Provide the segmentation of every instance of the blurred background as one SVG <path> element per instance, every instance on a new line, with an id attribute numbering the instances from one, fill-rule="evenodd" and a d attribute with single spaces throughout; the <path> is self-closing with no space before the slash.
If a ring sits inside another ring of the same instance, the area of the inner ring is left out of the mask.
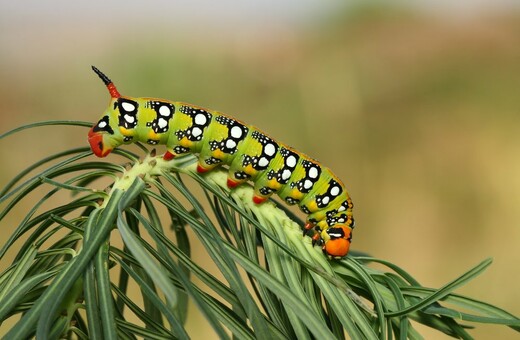
<path id="1" fill-rule="evenodd" d="M 54 119 L 97 121 L 110 97 L 90 66 L 95 64 L 113 80 L 123 95 L 152 96 L 189 102 L 228 113 L 269 133 L 273 137 L 320 160 L 342 178 L 354 199 L 356 223 L 353 248 L 393 262 L 408 270 L 425 286 L 440 287 L 489 256 L 495 262 L 482 276 L 457 292 L 495 304 L 519 316 L 520 242 L 520 96 L 520 3 L 513 1 L 442 1 L 400 2 L 291 0 L 279 1 L 107 1 L 72 2 L 64 0 L 14 2 L 1 0 L 0 5 L 0 132 L 31 122 Z M 86 128 L 46 128 L 26 132 L 0 141 L 0 186 L 26 166 L 54 151 L 86 145 Z M 518 335 L 505 327 L 480 326 L 470 333 L 477 338 L 512 338 Z M 213 335 L 211 330 L 192 307 L 188 321 L 194 339 Z M 13 216 L 1 225 L 0 241 L 2 245 L 21 217 Z M 421 329 L 427 339 L 444 339 L 440 334 Z M 11 262 L 3 258 L 1 271 Z"/>

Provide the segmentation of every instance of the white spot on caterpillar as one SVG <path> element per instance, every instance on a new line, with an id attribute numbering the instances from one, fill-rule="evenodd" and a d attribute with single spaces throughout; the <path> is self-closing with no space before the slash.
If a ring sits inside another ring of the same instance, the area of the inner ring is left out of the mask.
<path id="1" fill-rule="evenodd" d="M 339 194 L 340 190 L 341 189 L 337 186 L 334 186 L 331 190 L 330 192 L 332 196 L 337 196 Z"/>
<path id="2" fill-rule="evenodd" d="M 312 187 L 313 183 L 309 180 L 305 180 L 304 184 L 304 188 L 306 189 L 310 189 Z"/>
<path id="3" fill-rule="evenodd" d="M 338 208 L 338 212 L 341 212 L 346 210 L 347 209 L 343 206 L 341 206 Z"/>
<path id="4" fill-rule="evenodd" d="M 129 123 L 133 123 L 135 121 L 135 117 L 127 114 L 125 116 L 124 114 L 124 119 Z"/>
<path id="5" fill-rule="evenodd" d="M 341 238 L 342 236 L 342 234 L 340 233 L 329 233 L 329 236 L 332 238 Z"/>
<path id="6" fill-rule="evenodd" d="M 128 112 L 132 112 L 135 111 L 135 106 L 132 104 L 128 102 L 122 102 L 122 104 L 121 104 L 124 111 Z"/>
<path id="7" fill-rule="evenodd" d="M 309 177 L 314 179 L 318 177 L 318 169 L 315 167 L 311 167 L 309 170 Z"/>
<path id="8" fill-rule="evenodd" d="M 159 109 L 159 114 L 163 116 L 170 116 L 171 112 L 170 108 L 166 105 L 162 105 Z"/>
<path id="9" fill-rule="evenodd" d="M 338 219 L 338 222 L 341 223 L 345 223 L 345 218 L 342 217 Z"/>
<path id="10" fill-rule="evenodd" d="M 330 199 L 328 198 L 330 197 L 327 196 L 323 197 L 322 202 L 324 205 L 328 204 Z"/>
<path id="11" fill-rule="evenodd" d="M 101 121 L 98 123 L 98 127 L 101 128 L 103 128 L 107 126 L 107 122 L 105 121 Z"/>
<path id="12" fill-rule="evenodd" d="M 237 144 L 236 143 L 236 142 L 230 139 L 229 138 L 226 142 L 226 147 L 230 149 L 231 149 L 235 148 Z"/>
<path id="13" fill-rule="evenodd" d="M 203 114 L 197 114 L 194 120 L 195 124 L 200 125 L 205 125 L 207 121 L 207 119 L 205 115 Z"/>
<path id="14" fill-rule="evenodd" d="M 275 154 L 276 150 L 275 146 L 271 143 L 270 143 L 266 145 L 265 144 L 264 150 L 265 154 L 267 154 L 269 156 L 273 156 Z"/>
<path id="15" fill-rule="evenodd" d="M 163 118 L 160 118 L 158 121 L 158 125 L 160 128 L 164 128 L 168 125 L 167 121 Z"/>
<path id="16" fill-rule="evenodd" d="M 239 138 L 241 137 L 243 133 L 242 128 L 241 128 L 238 126 L 233 126 L 230 131 L 231 136 L 234 138 Z"/>
<path id="17" fill-rule="evenodd" d="M 291 171 L 287 169 L 285 169 L 282 173 L 282 179 L 285 180 L 289 179 L 291 175 Z"/>
<path id="18" fill-rule="evenodd" d="M 269 163 L 268 159 L 264 157 L 261 157 L 258 163 L 259 166 L 263 167 L 268 165 Z"/>
<path id="19" fill-rule="evenodd" d="M 292 168 L 292 167 L 296 166 L 296 161 L 297 161 L 295 156 L 291 155 L 286 159 L 286 165 Z"/>
<path id="20" fill-rule="evenodd" d="M 195 126 L 192 130 L 192 135 L 195 137 L 197 137 L 202 134 L 202 130 L 200 128 L 196 127 Z"/>

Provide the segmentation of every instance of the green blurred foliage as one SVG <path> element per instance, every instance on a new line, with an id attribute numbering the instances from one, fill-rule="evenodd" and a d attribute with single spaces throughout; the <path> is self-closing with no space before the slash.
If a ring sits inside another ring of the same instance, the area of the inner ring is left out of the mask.
<path id="1" fill-rule="evenodd" d="M 331 168 L 344 180 L 354 200 L 356 221 L 353 247 L 399 264 L 429 286 L 438 286 L 489 255 L 496 261 L 483 277 L 461 292 L 492 303 L 520 315 L 520 294 L 513 283 L 520 279 L 520 253 L 515 249 L 519 241 L 520 143 L 520 13 L 496 14 L 483 17 L 435 17 L 400 9 L 370 6 L 340 10 L 325 21 L 294 27 L 271 27 L 266 19 L 265 29 L 247 30 L 238 25 L 235 30 L 216 32 L 199 27 L 194 32 L 176 25 L 131 22 L 106 31 L 94 24 L 64 18 L 61 25 L 28 28 L 17 36 L 18 28 L 4 23 L 0 38 L 5 50 L 0 56 L 0 119 L 4 130 L 26 123 L 47 119 L 97 120 L 108 100 L 108 93 L 90 69 L 92 63 L 109 75 L 122 93 L 134 96 L 153 96 L 189 102 L 228 113 L 267 132 L 274 137 L 318 159 Z M 0 155 L 7 160 L 0 172 L 3 183 L 34 155 L 86 143 L 85 131 L 58 133 L 50 130 L 48 136 L 36 136 L 27 131 L 25 140 L 3 140 Z M 478 336 L 512 337 L 508 328 L 485 327 L 471 334 Z M 198 328 L 196 315 L 188 319 Z"/>

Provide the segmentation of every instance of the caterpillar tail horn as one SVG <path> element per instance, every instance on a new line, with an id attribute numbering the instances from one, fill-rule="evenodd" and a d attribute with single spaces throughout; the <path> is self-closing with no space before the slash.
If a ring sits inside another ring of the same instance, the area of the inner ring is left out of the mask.
<path id="1" fill-rule="evenodd" d="M 106 86 L 112 98 L 120 98 L 121 96 L 116 87 L 110 79 L 102 72 L 94 66 L 92 66 L 92 70 L 97 74 Z"/>

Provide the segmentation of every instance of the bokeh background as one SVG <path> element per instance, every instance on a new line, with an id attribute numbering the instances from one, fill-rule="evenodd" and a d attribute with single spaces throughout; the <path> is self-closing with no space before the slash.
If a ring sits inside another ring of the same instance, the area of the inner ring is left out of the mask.
<path id="1" fill-rule="evenodd" d="M 63 0 L 18 2 L 0 0 L 0 132 L 31 122 L 53 119 L 97 121 L 108 100 L 108 93 L 89 67 L 94 64 L 114 80 L 121 93 L 136 96 L 153 96 L 190 102 L 231 114 L 268 132 L 272 136 L 322 161 L 344 180 L 354 200 L 356 221 L 354 248 L 399 264 L 427 286 L 439 287 L 487 257 L 494 257 L 494 263 L 483 275 L 459 292 L 490 302 L 520 316 L 520 225 L 520 6 L 515 1 L 424 1 L 420 2 L 287 0 L 283 1 L 103 1 L 75 2 Z M 26 166 L 52 152 L 86 144 L 86 128 L 45 128 L 0 141 L 0 186 Z M 470 333 L 479 338 L 519 338 L 507 327 L 481 326 Z M 212 337 L 212 331 L 192 308 L 188 322 L 194 338 Z M 1 225 L 0 242 L 4 242 L 20 216 L 15 215 Z M 427 339 L 443 339 L 442 335 L 423 330 Z M 1 259 L 0 270 L 9 265 L 9 259 Z"/>

